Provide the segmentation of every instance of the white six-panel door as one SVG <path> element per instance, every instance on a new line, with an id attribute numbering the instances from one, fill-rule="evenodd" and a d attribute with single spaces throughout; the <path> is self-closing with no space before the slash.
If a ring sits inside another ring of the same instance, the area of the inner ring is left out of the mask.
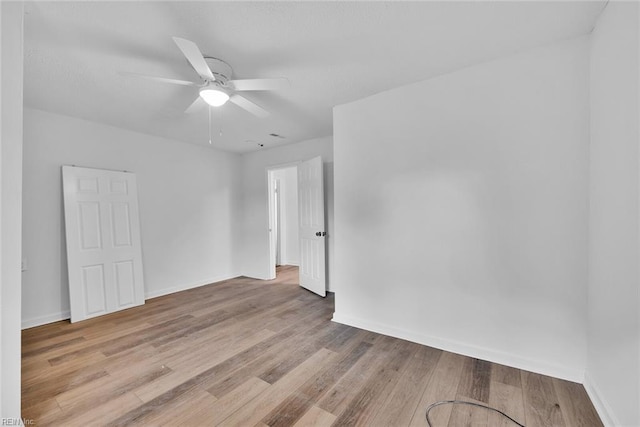
<path id="1" fill-rule="evenodd" d="M 144 291 L 136 178 L 135 174 L 131 173 L 67 166 L 62 166 L 63 184 L 71 314 L 71 323 L 139 305 L 144 304 Z"/>
<path id="2" fill-rule="evenodd" d="M 298 167 L 299 226 L 300 252 L 299 280 L 301 286 L 315 293 L 324 297 L 326 293 L 325 266 L 325 237 L 323 173 L 322 157 L 317 157 L 300 163 Z"/>

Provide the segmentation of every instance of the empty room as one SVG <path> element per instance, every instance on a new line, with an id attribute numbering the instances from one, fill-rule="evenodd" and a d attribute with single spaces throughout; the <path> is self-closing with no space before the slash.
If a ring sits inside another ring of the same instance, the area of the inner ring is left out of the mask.
<path id="1" fill-rule="evenodd" d="M 640 4 L 632 0 L 572 1 L 0 1 L 0 424 L 52 426 L 481 426 L 640 427 Z"/>

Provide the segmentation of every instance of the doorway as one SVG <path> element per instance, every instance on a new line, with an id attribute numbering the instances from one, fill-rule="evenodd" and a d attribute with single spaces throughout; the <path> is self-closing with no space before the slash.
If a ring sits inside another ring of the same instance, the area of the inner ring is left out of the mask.
<path id="1" fill-rule="evenodd" d="M 270 276 L 275 280 L 277 272 L 276 266 L 299 266 L 299 233 L 298 210 L 298 171 L 297 164 L 272 168 L 268 170 L 269 202 Z"/>

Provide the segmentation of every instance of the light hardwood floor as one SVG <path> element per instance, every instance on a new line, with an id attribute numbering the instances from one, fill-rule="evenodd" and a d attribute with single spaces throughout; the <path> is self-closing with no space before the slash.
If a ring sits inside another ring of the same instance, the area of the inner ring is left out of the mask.
<path id="1" fill-rule="evenodd" d="M 297 268 L 280 267 L 277 280 L 265 282 L 242 277 L 154 299 L 144 306 L 74 324 L 60 322 L 23 331 L 22 416 L 35 421 L 36 425 L 85 426 L 95 425 L 292 426 L 364 425 L 369 426 L 426 426 L 425 408 L 439 400 L 458 399 L 483 403 L 500 409 L 529 427 L 546 426 L 603 426 L 581 385 L 474 359 L 331 322 L 334 304 L 331 294 L 324 300 L 297 286 Z M 444 405 L 431 410 L 433 426 L 514 426 L 497 414 L 479 408 Z"/>

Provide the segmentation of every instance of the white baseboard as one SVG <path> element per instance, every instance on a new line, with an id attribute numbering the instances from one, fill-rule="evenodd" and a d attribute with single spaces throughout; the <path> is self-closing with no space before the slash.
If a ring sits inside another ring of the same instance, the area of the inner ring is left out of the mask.
<path id="1" fill-rule="evenodd" d="M 200 281 L 194 283 L 181 285 L 163 289 L 150 291 L 145 292 L 145 299 L 150 299 L 174 293 L 203 286 L 222 281 L 231 279 L 240 276 L 237 274 L 232 274 L 230 275 L 220 276 Z"/>
<path id="2" fill-rule="evenodd" d="M 451 352 L 529 371 L 575 382 L 582 383 L 584 379 L 584 371 L 579 369 L 551 364 L 547 362 L 524 358 L 520 356 L 486 348 L 418 333 L 375 322 L 342 315 L 334 312 L 333 321 L 351 326 L 406 340 Z"/>
<path id="3" fill-rule="evenodd" d="M 263 276 L 248 274 L 244 273 L 245 274 L 238 275 L 251 279 L 268 281 L 269 280 L 273 280 L 275 279 L 267 276 Z"/>
<path id="4" fill-rule="evenodd" d="M 64 311 L 57 313 L 23 320 L 21 326 L 23 330 L 26 329 L 51 323 L 59 321 L 64 320 L 70 319 L 70 311 Z"/>
<path id="5" fill-rule="evenodd" d="M 215 277 L 210 279 L 189 284 L 145 292 L 145 299 L 150 299 L 178 292 L 206 285 L 237 277 L 239 275 L 230 275 Z M 70 313 L 68 310 L 63 312 L 22 320 L 22 329 L 26 329 L 51 323 L 62 320 L 70 319 Z"/>
<path id="6" fill-rule="evenodd" d="M 585 389 L 605 427 L 619 427 L 623 425 L 613 416 L 613 411 L 595 383 L 587 372 L 585 375 L 584 385 Z"/>

